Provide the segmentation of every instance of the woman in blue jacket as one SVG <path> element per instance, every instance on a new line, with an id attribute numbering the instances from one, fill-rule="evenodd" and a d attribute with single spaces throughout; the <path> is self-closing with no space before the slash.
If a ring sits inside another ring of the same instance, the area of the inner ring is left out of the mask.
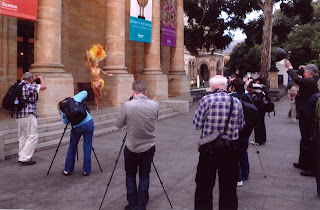
<path id="1" fill-rule="evenodd" d="M 92 140 L 94 129 L 94 124 L 91 116 L 87 110 L 87 116 L 78 124 L 72 126 L 72 130 L 70 136 L 70 144 L 68 150 L 66 159 L 65 168 L 62 172 L 66 176 L 70 175 L 74 171 L 75 159 L 77 148 L 78 142 L 83 134 L 83 150 L 84 154 L 83 171 L 83 176 L 88 176 L 91 172 L 91 156 L 92 144 Z M 88 94 L 87 91 L 81 91 L 72 98 L 78 102 L 82 102 L 82 100 L 86 98 Z M 65 124 L 69 123 L 64 113 L 61 111 L 62 122 Z M 57 107 L 60 109 L 61 101 Z"/>

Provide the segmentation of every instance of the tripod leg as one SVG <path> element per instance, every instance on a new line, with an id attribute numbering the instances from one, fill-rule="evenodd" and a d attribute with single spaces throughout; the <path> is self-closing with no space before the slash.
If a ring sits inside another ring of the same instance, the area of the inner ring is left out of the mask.
<path id="1" fill-rule="evenodd" d="M 97 156 L 93 147 L 92 146 L 92 150 L 94 154 L 98 164 L 101 172 L 102 172 L 102 169 L 97 157 Z"/>
<path id="2" fill-rule="evenodd" d="M 114 167 L 108 183 L 107 186 L 106 190 L 105 192 L 101 203 L 99 209 L 100 210 L 104 201 L 106 195 L 111 182 L 111 180 L 113 176 L 116 166 L 120 157 L 121 152 L 123 148 L 127 134 L 126 132 L 124 139 L 123 138 L 123 142 L 122 144 L 116 160 L 115 162 L 115 166 Z"/>
<path id="3" fill-rule="evenodd" d="M 166 196 L 171 207 L 171 209 L 173 209 L 172 205 L 170 201 L 166 191 L 163 185 L 163 182 L 161 180 L 157 170 L 155 166 L 153 160 L 152 163 L 155 170 L 161 184 Z"/>
<path id="4" fill-rule="evenodd" d="M 61 143 L 66 130 L 68 125 L 68 123 L 67 123 L 64 129 L 64 131 L 61 138 L 57 148 L 55 152 L 55 154 L 52 161 L 48 170 L 47 175 L 49 175 L 50 170 L 52 166 L 52 165 L 57 153 Z"/>
<path id="5" fill-rule="evenodd" d="M 253 133 L 253 139 L 256 152 L 258 156 L 259 161 L 262 169 L 263 170 L 264 178 L 266 178 L 266 174 L 263 166 L 262 163 L 260 156 L 260 152 L 257 147 L 254 135 Z"/>

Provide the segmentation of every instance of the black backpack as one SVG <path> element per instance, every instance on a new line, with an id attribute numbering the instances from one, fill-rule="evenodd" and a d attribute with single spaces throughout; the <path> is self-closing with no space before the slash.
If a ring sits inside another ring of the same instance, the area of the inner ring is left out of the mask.
<path id="1" fill-rule="evenodd" d="M 64 114 L 67 119 L 71 124 L 72 126 L 75 125 L 79 124 L 81 121 L 85 119 L 87 115 L 87 110 L 89 113 L 89 110 L 87 106 L 81 102 L 78 102 L 73 99 L 74 98 L 68 97 L 59 103 L 60 107 L 60 109 Z"/>
<path id="2" fill-rule="evenodd" d="M 26 86 L 26 83 L 15 83 L 15 84 L 11 86 L 4 97 L 2 101 L 2 107 L 7 110 L 12 112 L 11 115 L 12 118 L 14 112 L 16 112 L 20 111 L 25 107 L 27 103 L 36 103 L 34 102 L 30 102 L 29 99 L 29 98 L 32 94 L 32 93 L 29 95 L 27 99 L 23 99 L 22 96 L 22 89 L 25 84 Z M 15 104 L 15 100 L 17 99 L 17 101 Z"/>

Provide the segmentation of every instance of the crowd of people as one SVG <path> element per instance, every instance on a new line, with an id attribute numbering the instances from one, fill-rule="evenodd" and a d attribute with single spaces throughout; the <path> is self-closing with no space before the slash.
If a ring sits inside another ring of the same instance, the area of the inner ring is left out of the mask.
<path id="1" fill-rule="evenodd" d="M 199 142 L 199 158 L 195 180 L 196 184 L 194 209 L 212 209 L 212 192 L 215 182 L 217 172 L 219 177 L 219 209 L 238 209 L 237 187 L 243 186 L 243 181 L 248 180 L 250 170 L 248 154 L 249 137 L 254 130 L 254 139 L 253 144 L 260 147 L 266 143 L 266 128 L 265 123 L 266 105 L 270 100 L 266 80 L 262 78 L 243 80 L 237 77 L 232 77 L 228 79 L 218 74 L 209 80 L 212 93 L 201 98 L 197 107 L 193 121 L 194 129 L 202 130 Z M 140 80 L 135 80 L 132 86 L 133 93 L 131 98 L 121 106 L 115 125 L 119 128 L 127 127 L 127 132 L 124 153 L 128 205 L 124 209 L 146 209 L 149 198 L 149 176 L 153 159 L 156 149 L 156 137 L 155 132 L 159 111 L 158 103 L 148 98 L 146 84 Z M 316 156 L 320 150 L 319 133 L 319 119 L 315 113 L 320 107 L 318 103 L 320 86 L 318 68 L 312 64 L 303 67 L 298 71 L 293 70 L 290 61 L 286 60 L 289 75 L 292 80 L 288 95 L 290 99 L 292 123 L 295 123 L 298 117 L 301 137 L 299 161 L 292 166 L 302 169 L 301 176 L 317 176 L 317 189 L 320 197 L 320 162 Z M 37 76 L 41 84 L 33 84 L 34 78 L 31 72 L 26 72 L 22 82 L 27 84 L 23 87 L 23 97 L 28 98 L 30 103 L 15 115 L 18 125 L 19 147 L 19 161 L 22 166 L 35 164 L 32 157 L 38 139 L 36 113 L 37 109 L 35 93 L 46 89 L 46 84 L 42 76 Z M 91 172 L 91 160 L 92 140 L 94 129 L 94 125 L 91 115 L 87 112 L 86 117 L 78 123 L 73 125 L 70 137 L 70 143 L 63 172 L 66 177 L 74 172 L 75 157 L 79 140 L 83 135 L 83 148 L 84 152 L 83 175 L 88 176 Z M 72 97 L 79 104 L 88 95 L 85 90 Z M 64 112 L 59 109 L 63 123 L 69 123 Z M 139 183 L 137 187 L 136 175 L 139 171 Z"/>

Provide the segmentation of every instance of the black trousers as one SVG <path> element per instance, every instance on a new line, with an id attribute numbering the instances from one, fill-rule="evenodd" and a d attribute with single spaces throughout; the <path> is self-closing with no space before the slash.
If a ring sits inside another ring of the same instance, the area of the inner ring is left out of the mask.
<path id="1" fill-rule="evenodd" d="M 315 144 L 315 153 L 314 155 L 316 164 L 315 171 L 316 176 L 317 190 L 318 195 L 320 198 L 320 138 L 319 136 L 314 140 L 316 141 Z"/>
<path id="2" fill-rule="evenodd" d="M 218 172 L 219 182 L 219 209 L 237 209 L 238 205 L 238 199 L 236 191 L 237 186 L 237 182 L 239 171 L 238 172 L 239 150 L 239 144 L 237 140 L 236 142 L 232 143 L 228 149 L 223 151 L 211 153 L 207 151 L 200 151 L 199 162 L 198 162 L 196 178 L 195 206 L 195 210 L 213 210 L 212 198 L 213 200 L 212 191 L 215 184 L 216 177 L 216 173 Z"/>
<path id="3" fill-rule="evenodd" d="M 259 111 L 259 121 L 257 125 L 256 125 L 254 129 L 255 141 L 257 143 L 265 143 L 266 141 L 266 134 L 265 117 L 265 112 L 263 111 Z"/>
<path id="4" fill-rule="evenodd" d="M 300 111 L 299 112 L 299 125 L 301 136 L 300 146 L 299 159 L 299 164 L 303 167 L 308 170 L 313 170 L 315 166 L 315 163 L 311 160 L 313 160 L 312 153 L 313 147 L 313 143 L 310 138 L 311 138 L 310 134 L 311 134 L 310 130 L 311 126 L 311 124 L 309 120 L 307 119 L 306 112 Z"/>

